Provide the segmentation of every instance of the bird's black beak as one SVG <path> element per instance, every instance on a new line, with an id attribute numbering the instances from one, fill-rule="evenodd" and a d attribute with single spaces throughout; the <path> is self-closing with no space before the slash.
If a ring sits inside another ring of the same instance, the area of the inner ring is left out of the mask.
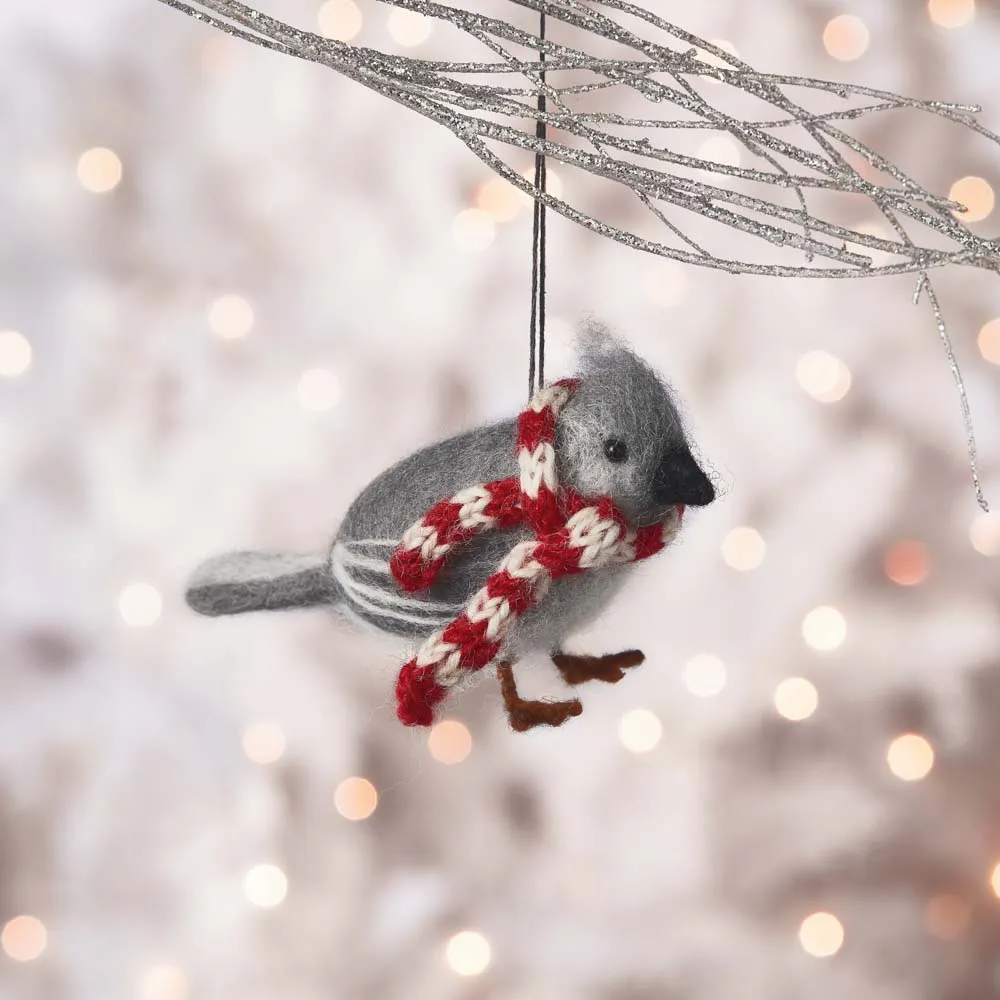
<path id="1" fill-rule="evenodd" d="M 662 459 L 655 473 L 653 485 L 654 496 L 658 502 L 669 505 L 680 504 L 692 506 L 705 506 L 712 503 L 716 496 L 714 487 L 686 447 L 680 447 L 667 452 Z"/>

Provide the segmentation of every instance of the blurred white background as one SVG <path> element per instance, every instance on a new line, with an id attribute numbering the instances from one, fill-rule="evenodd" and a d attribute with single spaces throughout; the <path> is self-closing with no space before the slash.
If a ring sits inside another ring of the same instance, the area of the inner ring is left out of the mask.
<path id="1" fill-rule="evenodd" d="M 701 450 L 728 484 L 724 499 L 689 518 L 680 544 L 642 569 L 614 609 L 575 643 L 584 653 L 642 647 L 648 662 L 619 685 L 583 688 L 585 714 L 560 730 L 511 734 L 491 680 L 449 706 L 449 722 L 428 735 L 395 722 L 390 692 L 404 649 L 351 633 L 323 612 L 202 620 L 183 605 L 185 576 L 207 554 L 235 547 L 321 551 L 356 492 L 381 468 L 432 439 L 521 408 L 526 374 L 530 208 L 491 185 L 489 172 L 446 132 L 328 70 L 241 45 L 151 0 L 7 0 L 0 12 L 0 502 L 3 512 L 0 703 L 0 995 L 11 1000 L 443 1000 L 468 997 L 494 1000 L 983 1000 L 1000 995 L 1000 526 L 974 505 L 956 392 L 928 310 L 911 306 L 912 279 L 840 282 L 741 278 L 669 264 L 603 240 L 550 215 L 550 370 L 568 371 L 571 328 L 587 312 L 608 320 L 677 386 Z M 655 10 L 705 38 L 729 40 L 752 65 L 985 105 L 984 124 L 1000 129 L 1000 4 L 987 0 L 657 3 Z M 977 421 L 987 496 L 1000 497 L 1000 285 L 980 274 L 938 278 Z M 958 129 L 932 141 L 914 126 L 857 133 L 940 193 L 971 174 L 1000 189 L 998 150 Z M 374 0 L 288 0 L 269 9 L 306 28 L 324 24 L 382 49 L 439 55 L 434 32 L 417 44 Z M 525 692 L 560 695 L 555 673 L 541 664 L 521 673 Z M 991 196 L 983 195 L 982 233 L 997 233 Z"/>

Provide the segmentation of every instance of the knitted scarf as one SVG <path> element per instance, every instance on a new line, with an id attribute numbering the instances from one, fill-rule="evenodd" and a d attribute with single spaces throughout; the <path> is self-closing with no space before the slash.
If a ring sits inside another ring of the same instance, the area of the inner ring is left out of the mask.
<path id="1" fill-rule="evenodd" d="M 430 588 L 441 571 L 450 552 L 482 531 L 528 525 L 535 536 L 515 545 L 454 621 L 431 634 L 399 673 L 396 686 L 397 716 L 406 725 L 431 726 L 435 708 L 461 679 L 495 661 L 507 633 L 518 617 L 542 600 L 550 584 L 561 577 L 615 564 L 643 560 L 659 552 L 676 536 L 684 507 L 672 508 L 660 523 L 641 528 L 630 527 L 616 505 L 607 497 L 587 498 L 557 483 L 554 443 L 557 417 L 579 383 L 568 378 L 538 391 L 517 422 L 517 455 L 521 475 L 473 486 L 437 503 L 405 533 L 390 559 L 390 570 L 401 589 L 412 593 Z"/>

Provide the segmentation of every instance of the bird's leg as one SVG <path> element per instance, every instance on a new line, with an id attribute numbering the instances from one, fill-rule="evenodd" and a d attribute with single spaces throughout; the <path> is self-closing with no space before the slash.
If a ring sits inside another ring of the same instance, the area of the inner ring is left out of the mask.
<path id="1" fill-rule="evenodd" d="M 498 665 L 497 672 L 504 704 L 511 728 L 517 732 L 523 732 L 540 725 L 561 726 L 568 718 L 580 715 L 582 711 L 580 700 L 558 701 L 526 700 L 521 698 L 517 691 L 511 663 L 505 661 Z"/>
<path id="2" fill-rule="evenodd" d="M 597 657 L 571 654 L 559 652 L 552 654 L 551 658 L 565 681 L 571 685 L 578 685 L 591 680 L 600 680 L 609 683 L 616 683 L 624 677 L 624 669 L 640 665 L 644 660 L 644 654 L 638 650 L 630 650 L 624 652 Z"/>

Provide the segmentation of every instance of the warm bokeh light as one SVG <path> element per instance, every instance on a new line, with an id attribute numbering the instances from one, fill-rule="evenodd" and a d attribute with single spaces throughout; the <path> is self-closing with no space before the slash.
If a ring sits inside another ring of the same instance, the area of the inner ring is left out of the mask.
<path id="1" fill-rule="evenodd" d="M 738 58 L 739 54 L 737 48 L 734 43 L 726 39 L 718 38 L 711 38 L 708 42 L 715 47 L 722 50 L 730 55 Z M 712 54 L 702 53 L 701 58 L 716 59 L 718 58 Z M 721 60 L 718 61 L 722 64 Z"/>
<path id="2" fill-rule="evenodd" d="M 796 379 L 801 388 L 818 402 L 833 403 L 844 398 L 851 386 L 851 373 L 846 364 L 838 358 L 821 349 L 805 353 L 797 362 L 795 372 Z"/>
<path id="3" fill-rule="evenodd" d="M 993 511 L 988 513 L 984 512 L 976 515 L 969 528 L 969 536 L 971 544 L 976 551 L 985 556 L 992 557 L 1000 556 L 1000 512 Z"/>
<path id="4" fill-rule="evenodd" d="M 620 719 L 618 729 L 619 739 L 625 748 L 635 753 L 645 753 L 651 751 L 660 741 L 663 730 L 661 722 L 653 712 L 645 709 L 637 709 L 625 713 Z"/>
<path id="5" fill-rule="evenodd" d="M 760 566 L 766 554 L 766 544 L 758 531 L 752 527 L 744 526 L 738 526 L 728 532 L 722 544 L 722 553 L 724 561 L 731 567 L 742 572 L 750 571 Z"/>
<path id="6" fill-rule="evenodd" d="M 683 673 L 684 683 L 689 692 L 699 697 L 711 697 L 720 693 L 725 687 L 727 676 L 725 665 L 719 658 L 709 654 L 698 654 L 686 663 Z"/>
<path id="7" fill-rule="evenodd" d="M 977 342 L 981 354 L 984 359 L 994 364 L 1000 365 L 1000 317 L 985 323 L 980 330 Z"/>
<path id="8" fill-rule="evenodd" d="M 677 307 L 685 300 L 688 287 L 687 273 L 681 265 L 672 261 L 662 261 L 654 264 L 649 270 L 645 285 L 648 297 L 655 304 L 669 308 Z"/>
<path id="9" fill-rule="evenodd" d="M 157 589 L 145 582 L 134 582 L 125 586 L 119 594 L 118 603 L 119 613 L 126 624 L 135 627 L 146 627 L 155 623 L 160 617 L 162 610 L 162 598 Z"/>
<path id="10" fill-rule="evenodd" d="M 188 985 L 186 976 L 180 968 L 172 965 L 161 964 L 152 966 L 146 970 L 141 979 L 139 992 L 141 1000 L 187 1000 L 188 994 Z"/>
<path id="11" fill-rule="evenodd" d="M 774 694 L 774 702 L 777 712 L 783 717 L 791 721 L 801 721 L 813 716 L 818 706 L 818 692 L 814 685 L 806 679 L 801 677 L 792 677 L 784 680 L 777 687 Z"/>
<path id="12" fill-rule="evenodd" d="M 32 359 L 32 351 L 31 344 L 24 335 L 15 330 L 2 330 L 0 334 L 0 376 L 11 378 L 20 376 L 29 369 Z"/>
<path id="13" fill-rule="evenodd" d="M 472 747 L 472 738 L 469 730 L 464 724 L 456 720 L 443 720 L 432 727 L 428 737 L 428 749 L 433 759 L 443 764 L 452 765 L 464 761 L 470 754 Z"/>
<path id="14" fill-rule="evenodd" d="M 1000 863 L 997 863 L 993 869 L 991 874 L 990 883 L 991 888 L 995 895 L 1000 899 Z"/>
<path id="15" fill-rule="evenodd" d="M 951 29 L 963 26 L 971 22 L 975 15 L 975 0 L 929 0 L 927 7 L 930 18 L 934 24 L 940 27 Z"/>
<path id="16" fill-rule="evenodd" d="M 273 908 L 283 902 L 286 896 L 288 887 L 286 875 L 280 868 L 273 864 L 266 863 L 255 866 L 247 872 L 244 881 L 245 894 L 250 903 L 261 908 Z"/>
<path id="17" fill-rule="evenodd" d="M 829 957 L 839 952 L 844 940 L 844 929 L 837 917 L 827 912 L 816 912 L 804 919 L 799 930 L 799 938 L 802 948 L 810 955 L 816 957 Z"/>
<path id="18" fill-rule="evenodd" d="M 699 60 L 711 66 L 725 68 L 732 68 L 726 60 L 702 49 L 697 56 Z M 738 57 L 738 51 L 733 43 L 725 39 L 709 39 L 710 44 L 733 56 Z M 711 77 L 703 77 L 704 82 L 714 85 L 718 85 L 722 82 Z"/>
<path id="19" fill-rule="evenodd" d="M 886 575 L 891 581 L 901 586 L 914 586 L 923 582 L 930 573 L 930 562 L 926 546 L 918 541 L 906 540 L 894 544 L 885 554 L 883 564 Z"/>
<path id="20" fill-rule="evenodd" d="M 122 163 L 115 152 L 105 147 L 94 147 L 81 154 L 77 162 L 77 177 L 83 188 L 92 193 L 106 193 L 114 189 L 122 179 Z"/>
<path id="21" fill-rule="evenodd" d="M 522 208 L 526 199 L 525 194 L 503 177 L 495 177 L 481 184 L 476 195 L 476 207 L 487 213 L 497 222 L 507 222 L 515 218 Z"/>
<path id="22" fill-rule="evenodd" d="M 0 939 L 0 944 L 7 955 L 15 961 L 26 962 L 39 958 L 47 946 L 47 934 L 45 926 L 38 918 L 28 915 L 21 915 L 13 918 L 4 925 Z"/>
<path id="23" fill-rule="evenodd" d="M 910 782 L 924 779 L 930 772 L 934 763 L 934 752 L 932 746 L 925 737 L 915 733 L 908 733 L 896 737 L 891 743 L 887 752 L 887 762 L 892 774 L 901 780 Z"/>
<path id="24" fill-rule="evenodd" d="M 556 198 L 561 198 L 563 193 L 563 186 L 561 177 L 550 164 L 547 165 L 546 174 L 546 191 Z M 528 181 L 529 185 L 534 186 L 534 166 L 522 171 L 522 176 Z M 530 195 L 519 191 L 519 195 L 525 204 L 529 206 L 532 204 L 533 200 Z"/>
<path id="25" fill-rule="evenodd" d="M 841 61 L 852 61 L 858 59 L 867 51 L 870 41 L 870 33 L 864 21 L 853 15 L 844 14 L 835 17 L 826 24 L 822 37 L 824 48 L 830 56 Z"/>
<path id="26" fill-rule="evenodd" d="M 222 72 L 229 68 L 233 61 L 233 46 L 227 37 L 220 34 L 216 36 L 210 36 L 201 46 L 199 58 L 199 66 L 204 73 L 214 75 Z"/>
<path id="27" fill-rule="evenodd" d="M 970 919 L 971 909 L 969 903 L 960 896 L 952 893 L 943 893 L 931 897 L 927 902 L 924 909 L 924 922 L 929 934 L 944 940 L 953 940 L 959 937 L 967 927 Z"/>
<path id="28" fill-rule="evenodd" d="M 222 339 L 238 339 L 247 335 L 254 324 L 254 313 L 248 301 L 237 294 L 226 294 L 214 300 L 209 309 L 208 317 L 209 325 L 213 332 Z"/>
<path id="29" fill-rule="evenodd" d="M 445 951 L 446 960 L 452 971 L 461 976 L 476 976 L 484 972 L 490 962 L 491 954 L 489 943 L 483 935 L 475 931 L 467 930 L 458 933 L 449 939 Z"/>
<path id="30" fill-rule="evenodd" d="M 480 208 L 472 208 L 461 211 L 456 217 L 452 226 L 453 238 L 459 249 L 470 252 L 479 252 L 484 250 L 493 242 L 495 235 L 495 225 L 492 215 Z"/>
<path id="31" fill-rule="evenodd" d="M 696 155 L 701 159 L 733 167 L 740 166 L 740 147 L 734 139 L 725 135 L 716 135 L 706 140 L 699 145 Z"/>
<path id="32" fill-rule="evenodd" d="M 348 42 L 354 39 L 362 29 L 363 19 L 361 11 L 354 0 L 327 0 L 319 9 L 317 17 L 319 33 L 327 38 L 344 42 Z"/>
<path id="33" fill-rule="evenodd" d="M 387 20 L 387 28 L 391 38 L 397 43 L 405 47 L 417 47 L 429 38 L 433 29 L 433 19 L 418 12 L 394 7 L 389 13 Z"/>
<path id="34" fill-rule="evenodd" d="M 375 811 L 378 801 L 378 794 L 376 788 L 369 780 L 362 777 L 353 776 L 341 781 L 335 792 L 334 799 L 335 806 L 340 815 L 349 820 L 356 821 L 367 819 Z"/>
<path id="35" fill-rule="evenodd" d="M 995 196 L 992 186 L 983 178 L 976 176 L 966 176 L 955 182 L 951 187 L 949 193 L 949 199 L 966 207 L 967 211 L 963 212 L 957 211 L 953 212 L 955 217 L 966 223 L 982 221 L 990 215 L 995 205 Z"/>
<path id="36" fill-rule="evenodd" d="M 846 639 L 847 627 L 845 618 L 836 608 L 829 606 L 820 606 L 809 612 L 805 617 L 802 624 L 802 634 L 807 645 L 818 651 L 831 651 L 839 647 Z"/>
<path id="37" fill-rule="evenodd" d="M 341 397 L 341 387 L 339 379 L 335 373 L 327 369 L 320 368 L 308 370 L 300 377 L 297 388 L 297 396 L 302 406 L 311 411 L 318 412 L 329 410 L 336 406 Z"/>
<path id="38" fill-rule="evenodd" d="M 248 725 L 244 730 L 242 742 L 243 749 L 247 757 L 253 762 L 264 765 L 274 763 L 283 756 L 286 745 L 285 737 L 281 728 L 276 722 L 268 720 L 261 720 Z"/>

